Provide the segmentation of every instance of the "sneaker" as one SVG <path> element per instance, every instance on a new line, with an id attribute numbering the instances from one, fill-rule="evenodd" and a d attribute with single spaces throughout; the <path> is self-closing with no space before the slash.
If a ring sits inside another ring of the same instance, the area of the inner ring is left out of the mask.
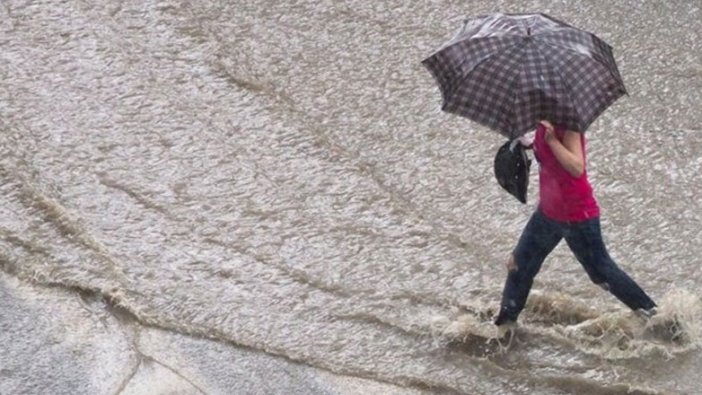
<path id="1" fill-rule="evenodd" d="M 651 308 L 647 309 L 640 308 L 636 310 L 635 311 L 636 314 L 641 317 L 646 319 L 650 319 L 655 315 L 657 314 L 657 310 L 655 306 Z"/>
<path id="2" fill-rule="evenodd" d="M 516 322 L 511 320 L 502 320 L 504 321 L 497 325 L 497 338 L 504 338 L 508 336 L 511 337 L 514 333 L 518 326 Z"/>

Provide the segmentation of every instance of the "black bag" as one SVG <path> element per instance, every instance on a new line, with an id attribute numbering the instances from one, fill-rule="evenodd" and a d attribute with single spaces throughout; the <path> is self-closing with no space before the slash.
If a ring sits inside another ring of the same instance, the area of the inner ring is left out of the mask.
<path id="1" fill-rule="evenodd" d="M 526 153 L 525 149 L 519 141 L 515 139 L 507 142 L 499 148 L 495 157 L 494 166 L 495 177 L 502 188 L 514 196 L 522 203 L 526 203 L 527 197 L 527 189 L 529 181 L 529 173 L 531 162 Z"/>

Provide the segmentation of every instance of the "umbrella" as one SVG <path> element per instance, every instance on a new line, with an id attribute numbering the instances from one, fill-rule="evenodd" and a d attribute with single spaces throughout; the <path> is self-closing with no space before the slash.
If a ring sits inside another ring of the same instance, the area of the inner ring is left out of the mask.
<path id="1" fill-rule="evenodd" d="M 467 21 L 454 37 L 422 62 L 438 83 L 443 99 L 442 110 L 466 117 L 499 132 L 508 138 L 513 139 L 535 128 L 538 120 L 545 119 L 583 133 L 600 114 L 626 92 L 624 85 L 613 56 L 611 46 L 594 35 L 544 14 L 504 14 L 498 13 Z"/>

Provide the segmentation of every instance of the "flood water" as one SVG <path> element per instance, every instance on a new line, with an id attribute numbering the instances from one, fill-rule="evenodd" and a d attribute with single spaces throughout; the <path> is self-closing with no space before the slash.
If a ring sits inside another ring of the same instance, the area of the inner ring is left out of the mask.
<path id="1" fill-rule="evenodd" d="M 23 280 L 97 292 L 147 325 L 230 342 L 335 372 L 448 393 L 480 394 L 641 393 L 699 393 L 701 306 L 702 190 L 702 11 L 695 1 L 595 1 L 586 3 L 535 1 L 268 1 L 3 1 L 0 10 L 0 268 Z M 504 138 L 467 120 L 441 112 L 439 90 L 420 62 L 461 26 L 463 18 L 491 12 L 543 11 L 597 34 L 612 45 L 628 92 L 588 129 L 588 171 L 602 210 L 603 233 L 612 257 L 662 306 L 660 315 L 647 324 L 591 282 L 563 242 L 550 256 L 536 280 L 519 332 L 509 345 L 495 341 L 491 320 L 498 305 L 505 274 L 504 263 L 538 199 L 534 167 L 528 204 L 522 205 L 497 186 L 491 160 Z M 682 336 L 662 334 L 672 316 L 680 322 Z"/>

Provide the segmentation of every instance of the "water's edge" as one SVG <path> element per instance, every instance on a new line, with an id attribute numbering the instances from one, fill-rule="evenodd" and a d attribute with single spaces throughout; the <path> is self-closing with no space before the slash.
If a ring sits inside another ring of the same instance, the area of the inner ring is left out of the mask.
<path id="1" fill-rule="evenodd" d="M 0 377 L 14 377 L 0 380 L 0 392 L 9 394 L 50 392 L 72 394 L 139 394 L 152 393 L 219 394 L 244 393 L 262 393 L 271 394 L 296 393 L 350 395 L 372 394 L 405 395 L 426 395 L 438 393 L 435 389 L 428 391 L 370 379 L 338 374 L 325 369 L 305 365 L 282 356 L 216 339 L 208 339 L 196 334 L 181 333 L 176 330 L 153 326 L 142 322 L 108 295 L 102 295 L 99 291 L 67 286 L 63 284 L 43 284 L 27 279 L 22 279 L 0 269 L 0 342 L 3 346 L 4 361 L 0 366 Z"/>

